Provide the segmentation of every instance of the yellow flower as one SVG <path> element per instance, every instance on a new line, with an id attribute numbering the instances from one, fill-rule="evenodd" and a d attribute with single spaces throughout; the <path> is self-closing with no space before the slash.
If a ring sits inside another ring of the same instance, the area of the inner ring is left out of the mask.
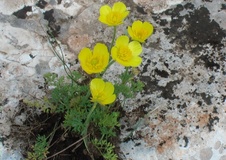
<path id="1" fill-rule="evenodd" d="M 80 52 L 78 56 L 78 58 L 80 62 L 82 69 L 89 74 L 96 73 L 101 73 L 105 69 L 108 64 L 109 60 L 109 53 L 106 45 L 101 43 L 97 43 L 94 48 L 93 50 L 93 54 L 92 51 L 88 48 L 83 48 Z"/>
<path id="2" fill-rule="evenodd" d="M 148 22 L 146 22 L 142 23 L 142 22 L 138 20 L 139 21 L 134 21 L 131 28 L 129 25 L 128 30 L 128 32 L 132 39 L 138 41 L 142 43 L 153 33 L 153 25 Z"/>
<path id="3" fill-rule="evenodd" d="M 139 42 L 135 41 L 133 41 L 129 43 L 129 37 L 125 36 L 119 36 L 116 41 L 116 45 L 112 47 L 111 51 L 112 59 L 116 61 L 120 64 L 124 66 L 129 66 L 136 67 L 140 65 L 142 61 L 142 59 L 139 55 L 141 54 L 142 50 L 141 44 Z"/>
<path id="4" fill-rule="evenodd" d="M 90 88 L 92 96 L 91 102 L 96 102 L 102 105 L 104 105 L 109 104 L 114 102 L 116 98 L 116 95 L 114 93 L 114 87 L 112 83 L 108 82 L 104 82 L 102 79 L 98 78 L 94 78 L 90 83 Z"/>
<path id="5" fill-rule="evenodd" d="M 123 23 L 123 21 L 127 16 L 129 13 L 129 11 L 127 11 L 125 4 L 121 2 L 118 2 L 114 3 L 114 4 L 112 8 L 110 6 L 106 5 L 105 5 L 100 8 L 100 12 L 99 21 L 103 23 L 108 25 L 109 26 L 117 26 Z"/>

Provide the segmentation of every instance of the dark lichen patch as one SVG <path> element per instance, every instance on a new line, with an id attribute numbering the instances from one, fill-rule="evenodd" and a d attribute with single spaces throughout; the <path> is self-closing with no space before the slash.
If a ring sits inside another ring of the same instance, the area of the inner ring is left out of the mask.
<path id="1" fill-rule="evenodd" d="M 204 2 L 212 2 L 214 0 L 201 0 Z"/>
<path id="2" fill-rule="evenodd" d="M 207 125 L 209 132 L 214 131 L 214 125 L 217 125 L 215 124 L 219 122 L 219 117 L 215 116 L 216 117 L 212 117 L 210 113 L 209 118 L 209 123 L 208 121 Z"/>
<path id="3" fill-rule="evenodd" d="M 169 23 L 168 22 L 166 19 L 161 19 L 159 24 L 162 26 L 164 26 Z"/>
<path id="4" fill-rule="evenodd" d="M 189 141 L 188 137 L 184 136 L 183 139 L 185 142 L 184 148 L 185 147 L 187 147 L 189 142 Z"/>
<path id="5" fill-rule="evenodd" d="M 148 113 L 147 109 L 149 106 L 151 102 L 150 101 L 146 104 L 142 105 L 137 108 L 131 111 L 133 112 L 131 113 L 133 116 L 134 117 L 138 117 L 136 118 L 143 117 Z"/>
<path id="6" fill-rule="evenodd" d="M 182 103 L 184 104 L 179 104 L 178 103 L 177 108 L 180 114 L 181 113 L 182 113 L 185 108 L 187 108 L 187 107 L 186 103 Z"/>
<path id="7" fill-rule="evenodd" d="M 34 59 L 36 56 L 32 55 L 34 54 L 29 54 L 30 58 Z"/>
<path id="8" fill-rule="evenodd" d="M 202 49 L 202 47 L 199 47 L 205 44 L 209 44 L 216 48 L 222 47 L 223 44 L 221 44 L 222 39 L 226 36 L 226 34 L 216 21 L 210 19 L 210 14 L 207 8 L 203 7 L 202 7 L 198 9 L 194 9 L 194 5 L 190 3 L 188 3 L 183 6 L 182 5 L 178 5 L 173 9 L 169 9 L 165 11 L 162 15 L 166 14 L 167 15 L 171 16 L 172 21 L 171 21 L 169 29 L 168 27 L 163 27 L 163 29 L 166 35 L 168 35 L 171 39 L 171 43 L 178 43 L 182 49 L 194 49 L 199 48 L 198 50 Z M 180 12 L 185 10 L 190 10 L 186 15 L 182 16 L 181 17 Z M 158 15 L 154 15 L 153 17 L 157 23 L 160 23 L 158 19 Z"/>
<path id="9" fill-rule="evenodd" d="M 61 4 L 62 0 L 57 0 L 57 4 Z"/>
<path id="10" fill-rule="evenodd" d="M 150 78 L 152 77 L 146 76 L 142 76 L 141 75 L 140 80 L 145 83 L 144 90 L 144 94 L 147 94 L 152 93 L 159 90 L 158 82 L 156 79 L 155 81 Z"/>
<path id="11" fill-rule="evenodd" d="M 32 7 L 30 6 L 24 6 L 23 8 L 13 13 L 13 16 L 14 14 L 17 18 L 22 19 L 26 19 L 27 15 L 27 12 L 31 12 L 32 11 Z"/>
<path id="12" fill-rule="evenodd" d="M 208 84 L 212 84 L 214 82 L 215 78 L 216 77 L 212 75 L 212 76 L 209 77 Z"/>
<path id="13" fill-rule="evenodd" d="M 155 69 L 155 73 L 160 76 L 166 78 L 170 77 L 169 76 L 169 73 L 167 71 Z"/>
<path id="14" fill-rule="evenodd" d="M 48 3 L 47 2 L 43 0 L 39 0 L 36 4 L 36 6 L 37 6 L 42 9 L 45 8 L 45 7 Z"/>
<path id="15" fill-rule="evenodd" d="M 9 101 L 8 98 L 4 99 L 0 104 L 0 106 L 6 105 Z"/>
<path id="16" fill-rule="evenodd" d="M 61 29 L 60 25 L 56 24 L 56 20 L 54 16 L 53 17 L 54 11 L 52 8 L 51 10 L 44 12 L 44 19 L 48 21 L 48 27 L 49 27 L 51 31 L 52 32 L 48 34 L 52 34 L 49 36 L 52 36 L 57 37 L 60 32 L 60 27 Z"/>
<path id="17" fill-rule="evenodd" d="M 150 65 L 151 61 L 149 58 L 146 62 L 146 63 L 143 67 L 142 72 L 144 73 L 148 71 L 148 66 Z"/>
<path id="18" fill-rule="evenodd" d="M 189 27 L 187 32 L 188 38 L 189 38 L 196 44 L 208 44 L 208 43 L 214 46 L 218 46 L 221 42 L 222 38 L 224 38 L 226 34 L 223 31 L 220 27 L 218 23 L 216 23 L 213 19 L 211 22 L 209 15 L 210 14 L 208 10 L 204 7 L 202 7 L 199 9 L 194 11 L 194 13 L 190 13 L 190 16 L 186 16 L 186 19 L 188 22 Z"/>
<path id="19" fill-rule="evenodd" d="M 175 80 L 177 81 L 173 81 L 168 83 L 167 84 L 165 87 L 161 87 L 161 91 L 162 91 L 161 95 L 163 98 L 173 100 L 179 98 L 174 95 L 174 91 L 173 90 L 175 85 L 179 84 L 181 81 L 182 80 Z"/>
<path id="20" fill-rule="evenodd" d="M 201 55 L 201 56 L 196 59 L 198 60 L 195 60 L 197 64 L 200 64 L 201 61 L 205 63 L 204 64 L 207 69 L 216 70 L 220 69 L 220 65 L 218 63 L 214 62 L 214 60 L 210 58 L 213 58 L 207 55 Z"/>
<path id="21" fill-rule="evenodd" d="M 211 97 L 212 99 L 212 96 L 207 94 L 203 92 L 201 93 L 197 93 L 195 90 L 192 94 L 196 96 L 201 98 L 202 100 L 197 102 L 197 103 L 200 107 L 204 106 L 208 105 L 207 106 L 212 104 Z"/>
<path id="22" fill-rule="evenodd" d="M 142 76 L 141 75 L 140 80 L 145 83 L 144 92 L 144 94 L 148 94 L 153 93 L 156 91 L 161 91 L 161 97 L 164 97 L 162 98 L 173 100 L 179 98 L 175 96 L 173 92 L 173 89 L 175 85 L 179 84 L 182 80 L 178 80 L 167 83 L 168 84 L 164 87 L 158 85 L 158 80 L 150 80 L 152 79 L 148 76 Z"/>
<path id="23" fill-rule="evenodd" d="M 218 113 L 218 108 L 217 107 L 213 107 L 213 113 L 219 114 Z"/>
<path id="24" fill-rule="evenodd" d="M 178 136 L 177 141 L 180 141 L 182 139 L 183 143 L 183 145 L 181 144 L 180 143 L 180 147 L 182 147 L 186 148 L 188 146 L 189 140 L 187 136 L 183 136 L 183 138 L 181 138 Z"/>
<path id="25" fill-rule="evenodd" d="M 193 10 L 194 8 L 194 4 L 190 3 L 186 3 L 184 6 L 184 8 L 188 10 L 188 9 Z"/>
<path id="26" fill-rule="evenodd" d="M 48 21 L 49 23 L 52 22 L 56 22 L 56 21 L 53 15 L 54 11 L 52 8 L 51 10 L 44 12 L 44 19 Z"/>
<path id="27" fill-rule="evenodd" d="M 138 12 L 142 14 L 147 14 L 147 12 L 145 12 L 143 7 L 138 6 L 136 7 L 137 11 Z"/>
<path id="28" fill-rule="evenodd" d="M 211 96 L 210 96 L 205 93 L 200 93 L 201 96 L 204 101 L 207 105 L 211 105 L 212 104 L 211 100 Z"/>
<path id="29" fill-rule="evenodd" d="M 226 4 L 222 4 L 222 5 L 221 9 L 224 10 L 226 9 Z"/>
<path id="30" fill-rule="evenodd" d="M 167 15 L 170 15 L 172 17 L 178 17 L 178 16 L 181 10 L 182 12 L 184 8 L 185 7 L 180 4 L 178 5 L 173 9 L 169 9 L 165 11 L 166 16 Z"/>

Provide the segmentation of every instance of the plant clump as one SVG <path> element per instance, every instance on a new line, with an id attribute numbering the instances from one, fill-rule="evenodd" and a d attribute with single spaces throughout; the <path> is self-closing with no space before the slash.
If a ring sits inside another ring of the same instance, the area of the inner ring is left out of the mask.
<path id="1" fill-rule="evenodd" d="M 116 37 L 117 26 L 123 24 L 124 19 L 130 14 L 123 2 L 116 2 L 112 8 L 106 4 L 100 8 L 100 12 L 99 21 L 108 26 L 113 28 L 112 43 L 108 46 L 103 43 L 97 43 L 92 50 L 86 47 L 81 50 L 78 56 L 80 65 L 84 72 L 72 71 L 65 62 L 60 45 L 52 35 L 50 39 L 54 54 L 59 58 L 63 65 L 67 76 L 58 77 L 55 73 L 48 73 L 44 76 L 47 86 L 51 88 L 48 95 L 41 100 L 32 102 L 30 101 L 25 102 L 30 106 L 35 106 L 41 109 L 44 113 L 58 114 L 63 117 L 61 121 L 56 121 L 56 127 L 47 135 L 41 135 L 37 137 L 37 140 L 33 147 L 33 150 L 28 152 L 27 160 L 34 160 L 49 159 L 55 155 L 62 153 L 61 152 L 50 155 L 48 151 L 52 146 L 52 138 L 59 128 L 63 128 L 65 132 L 69 132 L 79 136 L 79 142 L 73 142 L 63 150 L 68 149 L 82 143 L 78 143 L 82 140 L 90 159 L 97 159 L 100 157 L 107 160 L 115 160 L 119 158 L 115 150 L 116 147 L 112 140 L 116 137 L 120 125 L 119 121 L 120 115 L 120 108 L 116 106 L 123 103 L 118 97 L 123 95 L 124 99 L 133 97 L 135 93 L 141 91 L 144 86 L 142 82 L 135 78 L 136 74 L 132 71 L 142 63 L 142 43 L 153 33 L 153 26 L 148 22 L 135 21 L 128 29 L 128 35 L 122 35 Z M 105 73 L 111 66 L 115 62 L 125 67 L 125 71 L 118 75 L 119 81 L 110 81 L 103 78 Z"/>

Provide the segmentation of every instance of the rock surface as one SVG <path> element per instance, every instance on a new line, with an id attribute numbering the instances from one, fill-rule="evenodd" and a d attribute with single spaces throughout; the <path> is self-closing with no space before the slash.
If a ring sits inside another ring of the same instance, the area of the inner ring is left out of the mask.
<path id="1" fill-rule="evenodd" d="M 146 85 L 143 92 L 139 93 L 135 99 L 128 100 L 123 108 L 126 112 L 125 117 L 121 119 L 121 148 L 120 158 L 128 160 L 209 160 L 226 159 L 226 152 L 225 148 L 226 142 L 226 6 L 224 0 L 197 0 L 193 1 L 171 0 L 123 0 L 130 10 L 130 14 L 123 25 L 118 28 L 117 35 L 125 33 L 126 27 L 137 19 L 151 22 L 155 28 L 154 33 L 144 45 L 143 55 L 143 62 L 139 69 L 139 77 Z M 64 0 L 60 1 L 50 0 L 34 0 L 30 1 L 22 0 L 13 1 L 1 0 L 0 5 L 1 10 L 0 15 L 0 84 L 0 135 L 9 136 L 14 125 L 22 126 L 27 117 L 18 110 L 19 101 L 27 97 L 40 98 L 45 94 L 43 89 L 44 85 L 43 75 L 48 72 L 54 72 L 60 75 L 65 74 L 60 62 L 53 53 L 47 38 L 47 32 L 50 27 L 60 43 L 69 66 L 78 69 L 77 56 L 81 48 L 93 46 L 97 42 L 104 42 L 109 44 L 111 40 L 112 28 L 108 28 L 97 20 L 100 6 L 107 3 L 111 6 L 116 0 Z M 113 65 L 110 69 L 111 77 L 122 69 Z M 0 159 L 4 156 L 0 154 Z"/>

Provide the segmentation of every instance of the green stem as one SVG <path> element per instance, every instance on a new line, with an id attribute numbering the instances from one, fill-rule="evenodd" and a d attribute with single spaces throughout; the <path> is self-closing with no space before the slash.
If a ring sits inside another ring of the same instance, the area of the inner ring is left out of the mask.
<path id="1" fill-rule="evenodd" d="M 111 47 L 112 49 L 115 39 L 116 35 L 116 31 L 117 27 L 115 26 L 114 25 L 114 30 L 112 40 L 109 48 L 108 49 L 110 53 L 111 51 Z M 100 77 L 102 77 L 106 71 L 114 62 L 111 57 L 111 55 L 109 60 L 110 62 L 109 61 L 108 65 L 104 71 L 100 74 Z"/>
<path id="2" fill-rule="evenodd" d="M 61 55 L 61 57 L 59 53 L 58 55 L 58 53 L 55 49 L 55 48 L 51 42 L 51 40 L 49 36 L 48 35 L 48 39 L 52 48 L 52 50 L 55 55 L 56 56 L 57 56 L 62 63 L 65 71 L 69 78 L 70 78 L 73 84 L 73 82 L 77 83 L 74 79 L 72 75 L 72 73 L 70 69 L 67 65 L 64 58 L 63 51 L 60 45 L 56 40 L 54 36 L 52 34 L 52 38 L 54 39 L 55 44 L 59 47 Z"/>
<path id="3" fill-rule="evenodd" d="M 88 139 L 86 135 L 87 135 L 88 128 L 90 123 L 91 116 L 97 105 L 97 103 L 95 102 L 91 109 L 92 110 L 90 110 L 85 122 L 85 127 L 82 133 L 82 136 L 85 138 L 83 140 L 85 145 L 88 152 L 90 153 L 89 149 L 88 148 L 88 144 L 87 146 Z"/>
<path id="4" fill-rule="evenodd" d="M 116 34 L 116 28 L 118 27 L 114 26 L 114 30 L 111 44 L 109 50 L 109 52 L 111 52 L 111 48 L 112 48 L 115 40 Z"/>

